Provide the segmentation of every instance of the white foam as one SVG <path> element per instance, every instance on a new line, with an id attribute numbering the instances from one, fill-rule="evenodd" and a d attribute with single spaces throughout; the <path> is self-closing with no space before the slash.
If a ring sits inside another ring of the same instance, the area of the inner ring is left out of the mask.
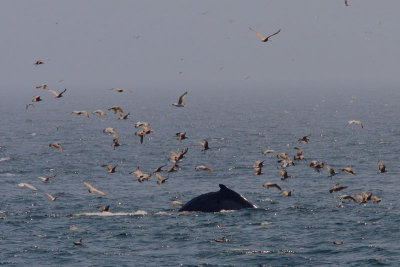
<path id="1" fill-rule="evenodd" d="M 11 160 L 11 158 L 9 157 L 2 157 L 1 159 L 0 157 L 0 162 Z"/>
<path id="2" fill-rule="evenodd" d="M 135 212 L 93 212 L 83 213 L 73 214 L 72 217 L 87 216 L 97 216 L 101 217 L 116 216 L 136 216 L 145 215 L 149 214 L 145 211 L 139 210 Z"/>

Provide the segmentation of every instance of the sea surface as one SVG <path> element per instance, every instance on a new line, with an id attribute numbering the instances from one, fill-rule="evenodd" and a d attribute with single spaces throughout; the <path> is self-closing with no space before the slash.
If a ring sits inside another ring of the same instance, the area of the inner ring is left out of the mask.
<path id="1" fill-rule="evenodd" d="M 62 98 L 57 99 L 48 91 L 40 89 L 20 90 L 11 95 L 0 91 L 0 265 L 25 266 L 241 266 L 398 266 L 400 262 L 400 205 L 398 200 L 400 185 L 400 117 L 400 91 L 388 88 L 359 89 L 351 91 L 341 88 L 304 90 L 298 89 L 286 90 L 262 88 L 242 88 L 207 91 L 170 88 L 150 88 L 121 93 L 104 89 L 69 88 Z M 178 213 L 179 207 L 170 205 L 175 199 L 184 203 L 201 194 L 219 190 L 218 184 L 223 184 L 243 195 L 260 208 L 212 213 Z M 160 165 L 167 164 L 172 151 L 178 152 L 187 147 L 188 152 L 180 163 L 181 170 L 169 173 L 162 171 L 161 176 L 170 178 L 159 186 L 155 176 L 141 183 L 130 172 L 139 168 L 149 174 Z M 278 171 L 277 153 L 286 152 L 292 157 L 297 153 L 294 147 L 302 148 L 307 161 L 295 161 L 295 165 L 286 168 L 291 178 L 282 181 Z M 383 200 L 379 203 L 368 202 L 360 204 L 344 200 L 340 203 L 338 196 L 344 194 L 352 195 L 363 192 L 372 192 Z M 324 161 L 339 173 L 329 179 L 326 169 L 319 173 L 306 165 L 312 160 Z M 134 125 L 138 121 L 147 121 L 154 132 L 145 136 L 143 144 L 139 142 Z M 126 121 L 106 109 L 117 104 L 132 115 Z M 261 185 L 267 182 L 275 182 L 287 191 L 294 189 L 292 196 L 286 197 L 274 188 L 267 189 Z M 111 147 L 113 137 L 101 131 L 112 126 L 120 137 L 121 147 Z M 185 90 L 189 91 L 183 109 L 171 106 Z M 256 160 L 264 161 L 263 174 L 255 176 L 252 166 Z M 105 196 L 89 193 L 84 181 L 105 192 Z M 43 100 L 25 110 L 25 104 L 30 103 L 33 95 L 42 95 Z M 338 182 L 349 188 L 339 192 L 329 193 L 329 189 Z M 102 164 L 117 164 L 116 173 L 109 174 Z M 210 149 L 202 153 L 199 141 L 208 139 Z M 196 165 L 205 165 L 213 169 L 213 173 L 195 170 Z M 378 159 L 386 165 L 388 172 L 378 174 Z M 188 139 L 177 141 L 175 133 L 185 131 Z M 70 114 L 74 110 L 88 110 L 91 116 Z M 63 153 L 48 145 L 57 141 L 63 146 Z M 90 113 L 98 108 L 108 112 L 105 117 Z M 36 177 L 57 175 L 46 184 Z M 356 174 L 352 176 L 339 170 L 351 166 Z M 360 120 L 364 126 L 347 125 L 347 120 Z M 310 135 L 308 145 L 298 142 L 299 137 Z M 109 204 L 111 212 L 102 212 L 96 207 Z M 17 186 L 27 182 L 39 190 Z M 267 148 L 274 149 L 275 153 L 261 154 Z M 59 198 L 52 202 L 45 192 Z M 73 245 L 82 238 L 83 246 Z M 333 241 L 343 241 L 343 245 L 334 245 Z"/>

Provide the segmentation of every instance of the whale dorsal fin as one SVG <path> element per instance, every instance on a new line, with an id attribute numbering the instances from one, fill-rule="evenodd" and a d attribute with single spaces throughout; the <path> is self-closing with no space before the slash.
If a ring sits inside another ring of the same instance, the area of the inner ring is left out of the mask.
<path id="1" fill-rule="evenodd" d="M 225 185 L 221 184 L 219 184 L 220 190 L 222 190 L 223 191 L 228 189 Z"/>

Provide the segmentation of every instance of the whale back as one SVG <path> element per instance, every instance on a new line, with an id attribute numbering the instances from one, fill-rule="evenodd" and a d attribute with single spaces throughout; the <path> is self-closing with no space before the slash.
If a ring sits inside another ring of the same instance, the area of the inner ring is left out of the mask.
<path id="1" fill-rule="evenodd" d="M 185 204 L 179 211 L 191 211 L 214 212 L 218 212 L 222 210 L 236 210 L 244 208 L 258 208 L 250 202 L 243 196 L 228 188 L 224 184 L 219 184 L 220 190 L 216 192 L 212 192 L 200 195 L 194 198 Z"/>

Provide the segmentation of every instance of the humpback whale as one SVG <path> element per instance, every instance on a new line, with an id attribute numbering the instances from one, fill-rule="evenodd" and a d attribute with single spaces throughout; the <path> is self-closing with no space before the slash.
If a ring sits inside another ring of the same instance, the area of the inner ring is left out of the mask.
<path id="1" fill-rule="evenodd" d="M 257 208 L 257 207 L 241 195 L 223 185 L 224 184 L 219 184 L 220 190 L 216 192 L 212 192 L 201 195 L 194 198 L 185 204 L 179 211 L 190 211 L 213 212 L 218 212 L 222 210 L 236 210 L 244 208 Z"/>

